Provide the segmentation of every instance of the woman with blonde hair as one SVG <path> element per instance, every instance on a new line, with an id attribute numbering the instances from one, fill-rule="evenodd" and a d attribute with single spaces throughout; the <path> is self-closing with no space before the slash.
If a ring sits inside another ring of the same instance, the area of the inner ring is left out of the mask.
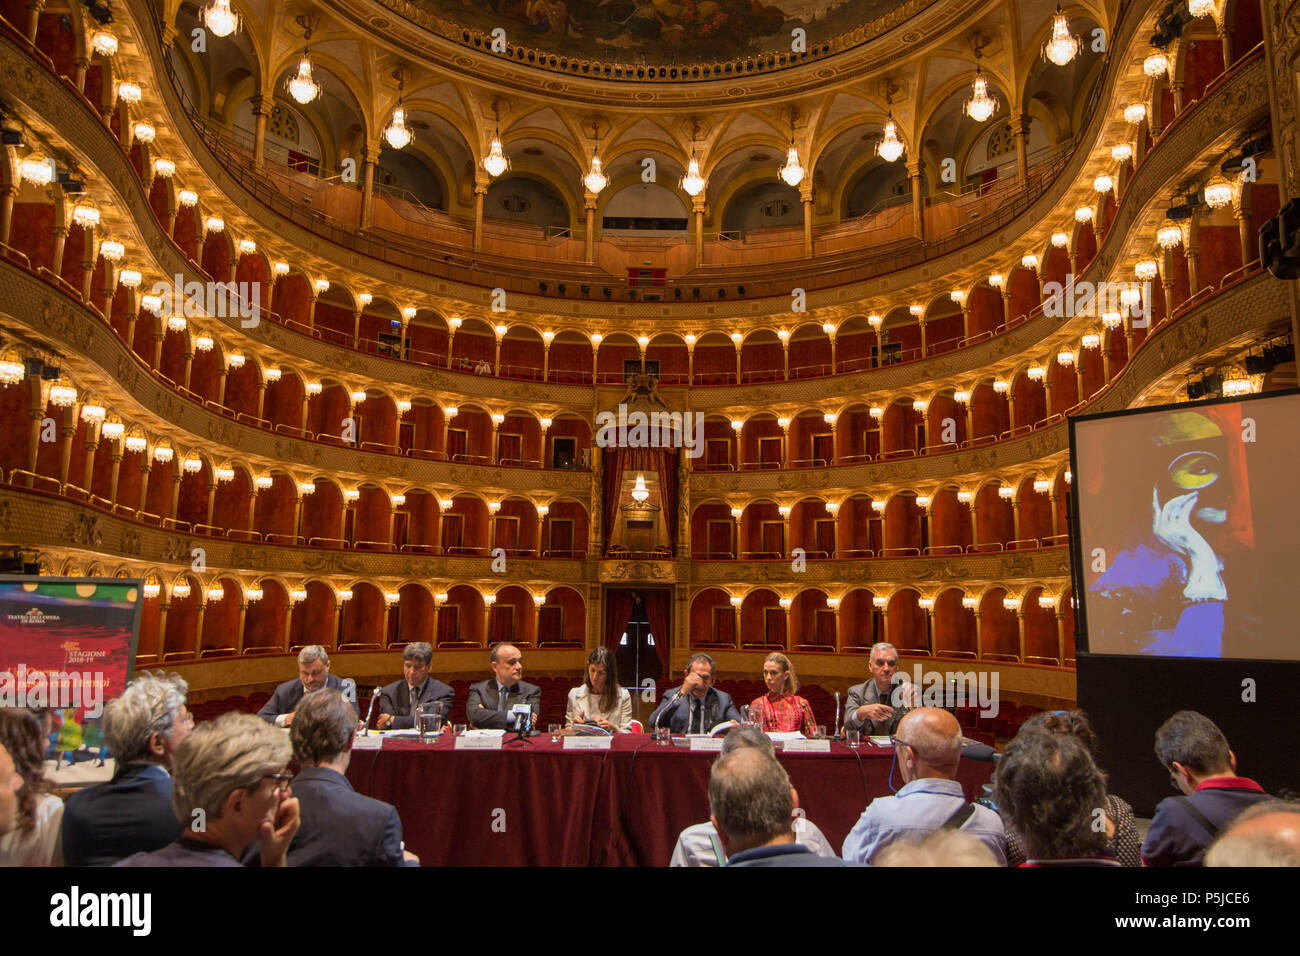
<path id="1" fill-rule="evenodd" d="M 763 732 L 801 732 L 807 737 L 815 737 L 817 733 L 816 719 L 807 700 L 796 695 L 798 684 L 797 677 L 789 659 L 783 653 L 775 652 L 768 655 L 764 662 L 763 675 L 767 690 L 766 694 L 754 700 L 750 706 L 751 719 L 760 724 Z"/>

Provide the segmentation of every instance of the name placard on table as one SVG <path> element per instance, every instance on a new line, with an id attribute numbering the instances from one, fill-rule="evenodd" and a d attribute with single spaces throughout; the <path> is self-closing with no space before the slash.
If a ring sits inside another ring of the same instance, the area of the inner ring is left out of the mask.
<path id="1" fill-rule="evenodd" d="M 382 749 L 383 737 L 377 734 L 367 736 L 358 735 L 354 737 L 353 750 L 359 750 Z"/>
<path id="2" fill-rule="evenodd" d="M 454 738 L 454 750 L 502 750 L 503 736 L 490 736 L 482 737 L 465 735 Z"/>
<path id="3" fill-rule="evenodd" d="M 689 751 L 720 752 L 722 747 L 723 737 L 689 737 Z"/>
<path id="4" fill-rule="evenodd" d="M 826 739 L 787 740 L 784 746 L 784 753 L 830 753 L 830 741 Z"/>
<path id="5" fill-rule="evenodd" d="M 566 736 L 563 740 L 563 749 L 567 751 L 572 750 L 585 750 L 598 751 L 611 749 L 613 740 L 612 736 Z"/>

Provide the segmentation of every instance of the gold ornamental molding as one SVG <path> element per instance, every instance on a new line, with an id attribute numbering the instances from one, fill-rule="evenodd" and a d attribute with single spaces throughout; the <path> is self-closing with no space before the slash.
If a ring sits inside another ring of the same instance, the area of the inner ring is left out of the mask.
<path id="1" fill-rule="evenodd" d="M 97 168 L 134 221 L 142 247 L 155 251 L 162 273 L 196 280 L 198 272 L 179 252 L 154 219 L 144 191 L 111 134 L 70 91 L 42 69 L 20 67 L 27 56 L 7 39 L 0 38 L 0 50 L 6 49 L 5 84 L 27 108 L 29 120 L 58 131 L 87 168 Z M 272 346 L 307 361 L 336 369 L 343 363 L 376 380 L 400 382 L 415 388 L 449 387 L 468 396 L 501 397 L 523 402 L 551 399 L 557 404 L 579 402 L 590 390 L 573 386 L 521 383 L 498 379 L 485 382 L 344 349 L 266 322 L 252 335 L 238 328 L 238 319 L 223 320 L 231 339 Z M 1238 69 L 1206 99 L 1190 107 L 1142 164 L 1120 210 L 1149 201 L 1185 168 L 1189 155 L 1200 150 L 1206 142 L 1234 132 L 1267 106 L 1262 63 Z M 306 251 L 332 255 L 334 270 L 374 266 L 366 275 L 393 282 L 423 284 L 425 293 L 453 295 L 453 283 L 397 269 L 344 250 L 272 214 L 244 192 L 208 152 L 185 117 L 159 65 L 156 44 L 145 43 L 167 104 L 181 120 L 174 124 L 194 156 L 205 158 L 204 169 L 244 210 L 253 210 L 290 244 Z M 959 263 L 1000 261 L 1019 236 L 1008 227 L 954 254 L 870 282 L 826 291 L 825 307 L 849 315 L 845 303 L 898 290 L 953 273 Z M 939 377 L 988 363 L 989 353 L 1002 349 L 1013 355 L 1024 342 L 1002 338 L 913 366 L 877 370 L 852 379 L 854 388 L 869 387 L 878 375 L 883 388 L 892 376 Z M 691 320 L 720 318 L 717 304 L 583 303 L 583 311 L 593 318 L 615 318 L 623 322 L 656 319 L 678 320 L 685 329 Z M 1030 228 L 1071 188 L 1079 170 L 1068 168 L 1020 221 Z M 510 299 L 524 307 L 512 310 L 540 323 L 567 322 L 571 317 L 554 315 L 552 301 L 515 293 Z M 772 315 L 770 300 L 745 301 L 742 313 Z M 1106 108 L 1095 113 L 1084 143 L 1096 139 L 1106 121 Z M 769 386 L 791 390 L 791 401 L 810 387 L 806 381 Z M 1106 234 L 1104 250 L 1123 239 L 1126 230 L 1113 227 Z M 746 389 L 710 389 L 719 403 Z M 1079 147 L 1070 161 L 1072 166 L 1084 163 L 1090 150 Z M 1108 71 L 1104 97 L 1113 91 L 1116 71 Z M 1039 327 L 1031 323 L 1016 332 L 1039 333 Z M 474 300 L 484 299 L 488 290 L 474 289 Z M 783 299 L 775 307 L 777 314 L 789 305 Z M 1123 28 L 1131 34 L 1134 21 L 1127 20 Z M 1093 264 L 1107 256 L 1101 250 Z M 98 136 L 103 148 L 94 147 Z"/>
<path id="2" fill-rule="evenodd" d="M 508 576 L 491 572 L 492 558 L 452 557 L 300 548 L 234 541 L 202 535 L 185 534 L 130 522 L 72 501 L 5 487 L 0 489 L 0 543 L 61 556 L 76 556 L 143 574 L 154 571 L 163 575 L 191 572 L 196 549 L 201 549 L 206 569 L 197 576 L 212 580 L 222 576 L 276 576 L 295 579 L 376 580 L 475 582 L 494 589 L 508 584 L 543 583 L 581 584 L 589 579 L 586 560 L 510 558 Z"/>
<path id="3" fill-rule="evenodd" d="M 592 489 L 590 472 L 513 468 L 429 460 L 365 451 L 309 441 L 238 423 L 184 397 L 154 376 L 98 314 L 9 262 L 0 260 L 0 286 L 6 290 L 0 313 L 29 330 L 30 337 L 70 360 L 65 366 L 83 389 L 90 389 L 116 403 L 124 394 L 134 407 L 116 407 L 117 415 L 143 423 L 185 444 L 198 443 L 208 455 L 260 462 L 262 467 L 326 473 L 340 479 L 357 479 L 426 487 L 440 485 L 548 496 L 556 492 L 586 499 Z"/>
<path id="4" fill-rule="evenodd" d="M 776 60 L 780 53 L 762 52 L 721 61 L 660 65 L 555 54 L 516 42 L 508 28 L 505 54 L 485 52 L 491 40 L 409 0 L 326 0 L 325 6 L 340 17 L 436 67 L 492 85 L 535 95 L 539 90 L 556 100 L 626 110 L 641 107 L 694 109 L 733 104 L 738 97 L 755 104 L 774 98 L 785 99 L 852 81 L 891 66 L 945 40 L 1001 5 L 987 0 L 962 0 L 941 4 L 931 0 L 911 0 L 849 32 L 832 37 L 808 36 L 809 55 L 793 63 L 754 69 L 754 64 Z M 693 66 L 708 71 L 710 77 L 692 75 Z M 723 72 L 714 79 L 714 66 Z"/>
<path id="5" fill-rule="evenodd" d="M 729 585 L 782 585 L 793 591 L 812 586 L 833 587 L 839 585 L 925 586 L 977 582 L 1005 582 L 1015 579 L 1031 580 L 1058 579 L 1065 585 L 1069 574 L 1069 554 L 1065 546 L 1030 551 L 964 555 L 947 557 L 922 557 L 858 560 L 808 561 L 805 572 L 793 573 L 790 560 L 725 562 L 699 561 L 691 563 L 688 578 L 694 594 L 706 587 L 725 587 Z"/>
<path id="6" fill-rule="evenodd" d="M 145 12 L 145 0 L 124 0 L 144 41 L 139 45 L 176 132 L 207 177 L 232 206 L 281 238 L 285 245 L 314 260 L 312 266 L 319 274 L 338 276 L 361 270 L 373 282 L 410 287 L 415 295 L 447 297 L 448 307 L 468 315 L 486 315 L 491 289 L 472 287 L 400 268 L 346 250 L 273 213 L 248 192 L 210 152 L 184 112 L 164 66 L 152 17 Z M 840 307 L 885 292 L 940 280 L 976 263 L 998 261 L 1025 231 L 1036 227 L 1074 186 L 1103 130 L 1115 117 L 1105 105 L 1095 110 L 1087 128 L 1078 135 L 1080 144 L 1055 182 L 1012 225 L 967 246 L 919 265 L 861 282 L 808 293 L 809 316 L 824 308 Z M 788 312 L 789 297 L 747 300 L 742 309 L 719 312 L 717 304 L 693 303 L 670 304 L 635 301 L 613 303 L 582 302 L 584 316 L 621 322 L 638 319 L 715 319 L 736 315 L 766 316 Z M 135 178 L 103 123 L 88 123 L 86 109 L 49 77 L 35 78 L 38 87 L 57 89 L 54 106 L 33 109 L 57 124 L 65 107 L 79 112 L 88 137 L 81 139 L 73 127 L 58 126 L 62 134 L 78 144 L 91 144 L 97 135 L 104 143 L 103 150 L 83 145 L 80 152 L 87 167 L 95 167 L 92 156 L 120 168 L 120 173 L 106 178 L 120 193 L 128 188 L 127 177 Z M 510 296 L 513 315 L 531 317 L 539 323 L 565 323 L 570 315 L 557 312 L 554 300 L 515 291 Z M 1145 13 L 1134 6 L 1111 38 L 1111 61 L 1125 63 Z M 154 235 L 146 236 L 145 247 L 157 249 L 171 244 L 151 218 L 147 224 L 136 214 L 137 223 Z M 1108 69 L 1100 95 L 1102 105 L 1111 103 L 1121 70 Z M 50 103 L 44 88 L 34 100 L 30 89 L 18 97 L 29 105 Z M 25 54 L 8 40 L 0 39 L 0 47 L 26 59 Z M 144 193 L 138 185 L 131 187 L 138 197 L 132 210 L 144 206 Z M 561 307 L 572 313 L 577 304 L 567 302 Z M 169 259 L 179 259 L 172 249 L 167 249 Z"/>

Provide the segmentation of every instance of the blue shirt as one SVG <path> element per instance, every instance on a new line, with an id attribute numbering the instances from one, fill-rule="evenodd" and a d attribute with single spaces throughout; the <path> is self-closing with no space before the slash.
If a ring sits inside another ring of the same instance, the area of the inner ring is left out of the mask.
<path id="1" fill-rule="evenodd" d="M 847 861 L 870 863 L 878 852 L 895 841 L 909 839 L 920 840 L 941 828 L 947 819 L 967 803 L 962 786 L 958 781 L 940 778 L 922 778 L 909 782 L 893 796 L 878 797 L 869 804 L 844 842 L 841 856 Z M 999 814 L 978 804 L 974 812 L 959 829 L 978 838 L 990 848 L 1000 865 L 1006 866 L 1005 831 Z"/>

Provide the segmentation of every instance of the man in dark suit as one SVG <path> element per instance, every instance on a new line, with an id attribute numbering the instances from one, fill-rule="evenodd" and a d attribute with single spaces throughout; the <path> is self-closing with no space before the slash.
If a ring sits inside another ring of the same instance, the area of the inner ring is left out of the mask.
<path id="1" fill-rule="evenodd" d="M 418 858 L 403 850 L 401 821 L 394 806 L 356 793 L 346 777 L 356 726 L 355 712 L 338 690 L 326 689 L 303 698 L 295 710 L 289 733 L 295 758 L 302 768 L 290 785 L 299 802 L 302 822 L 288 849 L 288 866 L 386 866 L 419 865 Z"/>
<path id="2" fill-rule="evenodd" d="M 154 851 L 174 842 L 182 833 L 182 825 L 173 812 L 171 767 L 173 755 L 195 725 L 186 708 L 187 682 L 175 675 L 165 677 L 143 672 L 104 710 L 104 738 L 116 761 L 116 773 L 111 781 L 77 791 L 67 798 L 60 831 L 65 862 L 68 866 L 109 866 L 139 851 Z"/>
<path id="3" fill-rule="evenodd" d="M 850 687 L 844 717 L 844 731 L 858 730 L 864 735 L 891 735 L 895 733 L 901 720 L 915 704 L 915 685 L 898 673 L 899 656 L 893 645 L 882 642 L 872 646 L 869 656 L 869 668 L 873 679 Z"/>
<path id="4" fill-rule="evenodd" d="M 324 688 L 341 689 L 344 681 L 330 673 L 330 660 L 323 646 L 311 645 L 303 648 L 298 655 L 299 678 L 279 685 L 271 697 L 258 712 L 258 716 L 278 727 L 291 726 L 295 707 L 306 693 L 313 693 Z"/>
<path id="5" fill-rule="evenodd" d="M 418 642 L 407 645 L 403 654 L 404 678 L 383 687 L 380 693 L 380 715 L 377 720 L 377 729 L 409 729 L 413 727 L 416 708 L 423 704 L 436 703 L 441 705 L 440 713 L 444 719 L 449 716 L 454 697 L 453 687 L 431 677 L 429 673 L 433 651 L 430 643 Z"/>
<path id="6" fill-rule="evenodd" d="M 710 733 L 715 726 L 726 721 L 740 721 L 740 715 L 729 695 L 713 687 L 715 672 L 714 661 L 708 654 L 696 653 L 688 661 L 682 686 L 667 697 L 649 718 L 650 729 L 668 725 L 673 733 Z"/>
<path id="7" fill-rule="evenodd" d="M 535 726 L 540 707 L 540 688 L 522 681 L 522 659 L 519 650 L 513 645 L 502 643 L 493 646 L 490 653 L 490 665 L 494 676 L 469 688 L 467 700 L 467 718 L 470 726 L 477 728 L 510 729 L 514 727 L 514 719 L 510 712 L 512 706 L 526 703 L 531 709 L 531 724 Z"/>
<path id="8" fill-rule="evenodd" d="M 719 757 L 712 765 L 709 786 L 710 817 L 727 857 L 726 867 L 744 866 L 781 867 L 800 866 L 841 867 L 846 864 L 840 858 L 819 856 L 808 846 L 797 843 L 793 827 L 794 812 L 798 806 L 798 796 L 786 773 L 774 756 L 757 747 L 741 747 Z"/>

